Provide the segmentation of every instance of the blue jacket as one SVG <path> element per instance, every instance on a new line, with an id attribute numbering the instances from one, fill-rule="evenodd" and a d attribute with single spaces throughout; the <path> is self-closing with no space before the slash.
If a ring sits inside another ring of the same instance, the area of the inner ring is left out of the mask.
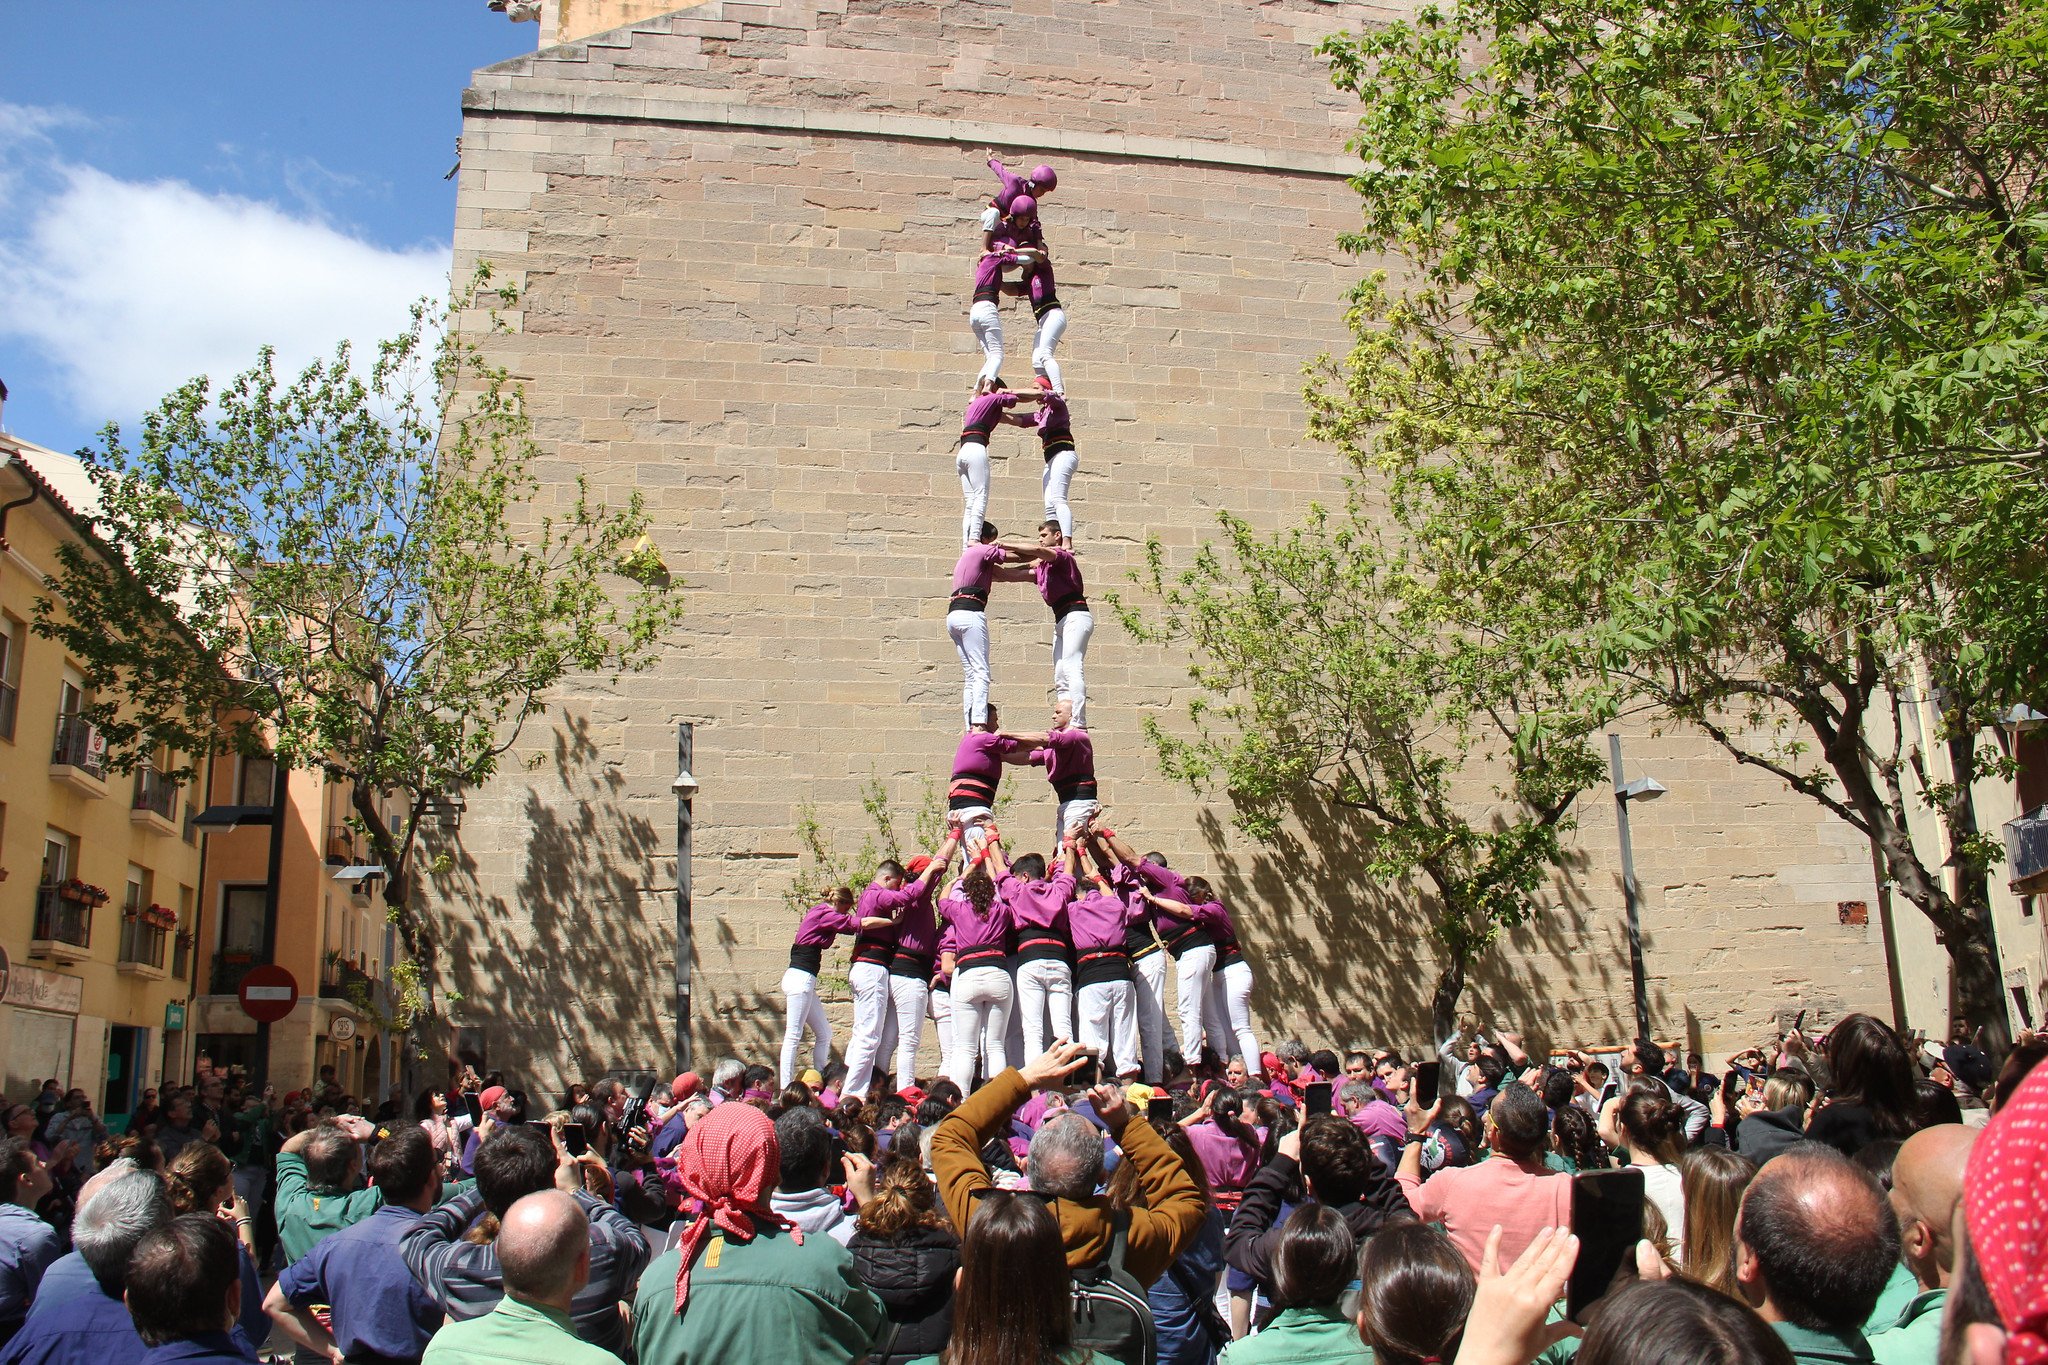
<path id="1" fill-rule="evenodd" d="M 0 1204 L 0 1342 L 12 1336 L 28 1313 L 44 1273 L 63 1253 L 64 1247 L 55 1229 L 32 1211 L 17 1204 Z"/>
<path id="2" fill-rule="evenodd" d="M 1154 1315 L 1158 1365 L 1208 1365 L 1216 1359 L 1218 1348 L 1203 1327 L 1193 1299 L 1182 1288 L 1176 1277 L 1205 1292 L 1210 1299 L 1223 1265 L 1224 1218 L 1213 1206 L 1196 1236 L 1169 1271 L 1148 1287 L 1148 1298 Z"/>
<path id="3" fill-rule="evenodd" d="M 110 1294 L 94 1280 L 90 1288 L 34 1314 L 0 1355 L 0 1365 L 128 1365 L 139 1360 L 146 1350 L 120 1293 Z"/>
<path id="4" fill-rule="evenodd" d="M 224 1365 L 250 1365 L 253 1357 L 242 1353 L 235 1337 L 221 1333 L 207 1333 L 192 1338 L 167 1343 L 150 1349 L 141 1357 L 140 1365 Z"/>

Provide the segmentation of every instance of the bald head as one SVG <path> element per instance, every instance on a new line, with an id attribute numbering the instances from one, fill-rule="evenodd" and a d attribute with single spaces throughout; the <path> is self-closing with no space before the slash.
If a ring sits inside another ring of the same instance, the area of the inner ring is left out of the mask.
<path id="1" fill-rule="evenodd" d="M 1860 1327 L 1870 1316 L 1900 1254 L 1897 1218 L 1874 1178 L 1840 1153 L 1814 1142 L 1798 1143 L 1765 1165 L 1746 1190 L 1738 1217 L 1737 1278 L 1743 1294 L 1769 1321 L 1785 1321 L 1810 1330 L 1837 1331 Z"/>
<path id="2" fill-rule="evenodd" d="M 1962 1195 L 1968 1158 L 1979 1131 L 1956 1123 L 1926 1128 L 1905 1140 L 1894 1161 L 1892 1190 L 1889 1198 L 1900 1227 L 1902 1258 L 1924 1291 L 1949 1286 L 1954 1273 L 1955 1251 L 1951 1228 Z"/>
<path id="3" fill-rule="evenodd" d="M 556 1189 L 527 1194 L 512 1204 L 503 1218 L 496 1244 L 505 1290 L 517 1299 L 564 1307 L 587 1281 L 589 1264 L 589 1223 L 582 1209 L 571 1196 Z"/>

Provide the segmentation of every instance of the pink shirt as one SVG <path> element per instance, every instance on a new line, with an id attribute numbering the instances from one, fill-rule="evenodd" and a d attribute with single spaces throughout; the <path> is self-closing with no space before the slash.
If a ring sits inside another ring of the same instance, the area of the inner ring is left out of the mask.
<path id="1" fill-rule="evenodd" d="M 935 889 L 929 882 L 906 884 L 905 891 L 914 893 L 897 918 L 896 951 L 899 956 L 933 957 L 938 949 L 939 935 L 933 905 Z"/>
<path id="2" fill-rule="evenodd" d="M 973 546 L 964 551 L 956 563 L 951 589 L 956 594 L 969 589 L 985 596 L 993 584 L 995 569 L 1006 562 L 1006 553 L 999 544 L 990 543 Z"/>
<path id="3" fill-rule="evenodd" d="M 811 908 L 800 921 L 793 943 L 797 945 L 827 947 L 841 934 L 856 933 L 859 928 L 859 918 L 852 912 L 843 912 L 829 904 L 821 904 Z"/>
<path id="4" fill-rule="evenodd" d="M 1066 549 L 1057 549 L 1049 559 L 1035 561 L 1032 565 L 1032 572 L 1043 600 L 1050 606 L 1056 608 L 1065 603 L 1084 596 L 1083 579 L 1074 555 Z"/>
<path id="5" fill-rule="evenodd" d="M 1018 403 L 1018 396 L 1007 391 L 996 391 L 979 395 L 970 400 L 963 417 L 962 441 L 973 441 L 986 444 L 1002 412 Z"/>
<path id="6" fill-rule="evenodd" d="M 1064 929 L 1064 915 L 1075 889 L 1075 879 L 1062 868 L 1049 879 L 1028 882 L 1013 875 L 1006 875 L 999 884 L 999 897 L 1009 904 L 1013 922 L 1019 926 Z"/>
<path id="7" fill-rule="evenodd" d="M 941 901 L 938 908 L 954 935 L 956 957 L 963 958 L 974 953 L 988 951 L 999 953 L 1006 951 L 1006 938 L 1011 925 L 1010 908 L 1000 896 L 993 899 L 986 915 L 978 915 L 972 902 L 963 896 L 951 896 Z"/>
<path id="8" fill-rule="evenodd" d="M 1047 781 L 1056 788 L 1082 781 L 1092 781 L 1095 777 L 1092 742 L 1087 730 L 1075 727 L 1048 731 L 1047 746 L 1030 751 L 1030 763 L 1047 768 Z"/>
<path id="9" fill-rule="evenodd" d="M 973 297 L 978 300 L 995 300 L 999 295 L 1004 267 L 1020 264 L 1020 258 L 1013 253 L 999 251 L 986 253 L 977 260 L 974 278 Z"/>
<path id="10" fill-rule="evenodd" d="M 1200 1159 L 1213 1189 L 1241 1190 L 1258 1170 L 1258 1146 L 1245 1144 L 1227 1135 L 1212 1122 L 1206 1120 L 1185 1130 L 1191 1145 Z"/>
<path id="11" fill-rule="evenodd" d="M 1076 898 L 1067 909 L 1076 952 L 1083 953 L 1124 948 L 1127 924 L 1132 917 L 1125 900 L 1115 893 L 1091 888 L 1087 893 Z"/>
<path id="12" fill-rule="evenodd" d="M 1472 1166 L 1445 1168 L 1426 1181 L 1405 1175 L 1397 1177 L 1410 1206 L 1422 1222 L 1441 1222 L 1449 1238 L 1477 1271 L 1491 1229 L 1497 1224 L 1504 1230 L 1499 1259 L 1504 1266 L 1517 1260 L 1544 1227 L 1569 1228 L 1572 1186 L 1570 1176 L 1538 1169 L 1533 1172 L 1507 1157 L 1496 1155 Z"/>

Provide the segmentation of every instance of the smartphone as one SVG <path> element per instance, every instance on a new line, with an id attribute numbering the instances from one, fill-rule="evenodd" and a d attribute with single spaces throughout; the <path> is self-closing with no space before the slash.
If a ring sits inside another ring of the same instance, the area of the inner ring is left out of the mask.
<path id="1" fill-rule="evenodd" d="M 1427 1110 L 1437 1101 L 1441 1076 L 1441 1067 L 1435 1060 L 1418 1067 L 1414 1077 L 1414 1102 L 1419 1109 Z"/>
<path id="2" fill-rule="evenodd" d="M 480 1127 L 483 1113 L 480 1097 L 476 1092 L 463 1092 L 461 1097 L 473 1127 Z"/>
<path id="3" fill-rule="evenodd" d="M 1304 1107 L 1306 1116 L 1311 1117 L 1332 1113 L 1331 1083 L 1327 1082 L 1316 1082 L 1306 1085 Z"/>
<path id="4" fill-rule="evenodd" d="M 1802 1029 L 1804 1019 L 1808 1010 L 1802 1008 L 1796 1015 L 1790 1032 L 1799 1033 Z"/>
<path id="5" fill-rule="evenodd" d="M 579 1123 L 563 1123 L 561 1130 L 564 1148 L 570 1156 L 579 1158 L 587 1154 L 589 1147 L 584 1127 Z"/>
<path id="6" fill-rule="evenodd" d="M 1174 1102 L 1170 1096 L 1155 1096 L 1148 1101 L 1147 1116 L 1153 1123 L 1174 1123 Z"/>
<path id="7" fill-rule="evenodd" d="M 1568 1283 L 1566 1317 L 1583 1324 L 1585 1312 L 1608 1291 L 1623 1266 L 1632 1266 L 1636 1246 L 1643 1236 L 1644 1178 L 1640 1168 L 1587 1171 L 1573 1177 L 1572 1206 L 1572 1229 L 1581 1246 Z"/>
<path id="8" fill-rule="evenodd" d="M 1069 1086 L 1087 1089 L 1099 1085 L 1100 1075 L 1100 1061 L 1098 1053 L 1089 1052 L 1080 1067 L 1068 1075 L 1066 1082 Z"/>

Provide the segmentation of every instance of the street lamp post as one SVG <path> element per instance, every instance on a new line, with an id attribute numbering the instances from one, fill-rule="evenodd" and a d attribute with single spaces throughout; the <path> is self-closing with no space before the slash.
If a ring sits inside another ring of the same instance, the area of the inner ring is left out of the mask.
<path id="1" fill-rule="evenodd" d="M 693 940 L 691 867 L 693 820 L 692 802 L 699 785 L 692 772 L 694 753 L 694 724 L 686 721 L 678 725 L 677 775 L 672 785 L 677 801 L 677 861 L 675 981 L 675 1049 L 676 1075 L 692 1070 L 691 1009 Z"/>
<path id="2" fill-rule="evenodd" d="M 1633 861 L 1629 819 L 1629 802 L 1637 800 L 1653 800 L 1668 790 L 1653 778 L 1643 777 L 1631 782 L 1624 782 L 1621 738 L 1618 733 L 1609 733 L 1612 784 L 1616 801 L 1628 941 L 1630 952 L 1634 1011 L 1638 1038 L 1650 1038 L 1651 1031 L 1639 913 L 1639 890 Z"/>

